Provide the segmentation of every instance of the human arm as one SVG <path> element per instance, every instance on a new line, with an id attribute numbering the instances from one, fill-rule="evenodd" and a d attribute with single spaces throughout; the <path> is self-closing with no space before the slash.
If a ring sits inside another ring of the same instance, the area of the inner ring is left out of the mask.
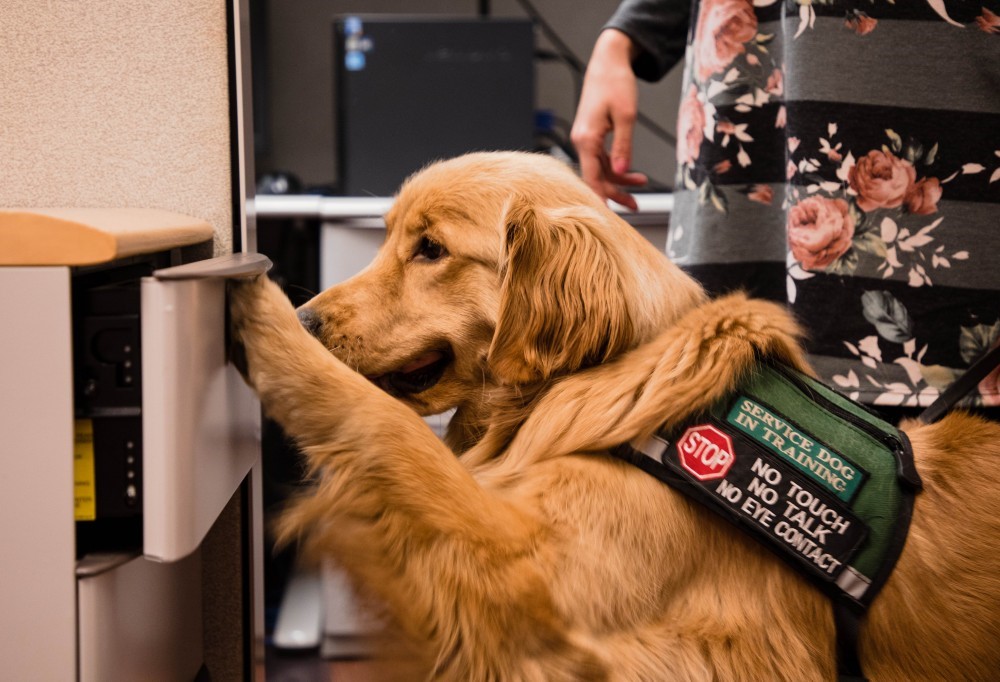
<path id="1" fill-rule="evenodd" d="M 637 77 L 647 80 L 657 80 L 683 57 L 690 9 L 686 0 L 628 0 L 621 5 L 598 37 L 589 62 L 571 136 L 579 155 L 581 176 L 598 195 L 605 199 L 611 199 L 634 210 L 636 201 L 624 188 L 646 184 L 646 175 L 627 171 L 631 164 L 632 135 L 638 108 Z M 605 148 L 605 139 L 612 135 L 610 154 Z"/>
<path id="2" fill-rule="evenodd" d="M 636 78 L 632 71 L 631 63 L 636 53 L 636 48 L 629 37 L 615 28 L 602 31 L 596 42 L 585 76 L 584 83 L 570 138 L 578 151 L 581 177 L 602 198 L 611 199 L 634 210 L 636 206 L 635 199 L 622 188 L 638 186 L 646 183 L 647 179 L 642 173 L 628 173 L 631 161 L 632 133 L 636 116 L 638 95 Z M 605 139 L 610 133 L 612 137 L 610 155 L 605 148 Z"/>

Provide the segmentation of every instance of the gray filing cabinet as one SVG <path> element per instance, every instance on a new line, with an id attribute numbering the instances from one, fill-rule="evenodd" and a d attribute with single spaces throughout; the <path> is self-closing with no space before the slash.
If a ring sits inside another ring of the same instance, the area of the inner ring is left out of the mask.
<path id="1" fill-rule="evenodd" d="M 242 490 L 247 502 L 241 563 L 246 585 L 243 620 L 234 627 L 253 634 L 247 648 L 260 646 L 261 518 L 259 504 L 259 404 L 226 357 L 226 279 L 264 272 L 270 263 L 257 254 L 240 254 L 185 263 L 213 233 L 209 225 L 178 214 L 140 209 L 32 209 L 0 211 L 0 448 L 6 472 L 0 479 L 0 535 L 4 544 L 0 603 L 8 628 L 0 646 L 5 678 L 41 680 L 192 680 L 203 666 L 204 540 L 235 494 Z"/>

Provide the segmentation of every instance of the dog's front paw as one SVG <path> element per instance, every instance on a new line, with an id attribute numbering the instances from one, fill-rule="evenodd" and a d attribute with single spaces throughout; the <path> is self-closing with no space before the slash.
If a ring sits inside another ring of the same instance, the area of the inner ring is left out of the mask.
<path id="1" fill-rule="evenodd" d="M 227 285 L 229 320 L 229 341 L 228 348 L 230 360 L 251 385 L 255 385 L 252 371 L 257 369 L 268 349 L 279 349 L 287 346 L 280 337 L 301 332 L 293 307 L 278 285 L 263 275 L 256 277 L 230 281 Z"/>
<path id="2" fill-rule="evenodd" d="M 235 333 L 241 331 L 248 323 L 256 317 L 256 308 L 268 281 L 267 275 L 260 275 L 251 278 L 233 279 L 227 281 L 227 297 L 231 323 L 231 331 Z"/>
<path id="3" fill-rule="evenodd" d="M 251 278 L 228 280 L 226 286 L 227 314 L 227 357 L 229 361 L 239 372 L 246 382 L 250 384 L 250 375 L 246 349 L 243 337 L 243 333 L 246 327 L 246 321 L 252 317 L 253 300 L 258 294 L 260 281 L 267 277 L 263 275 Z"/>

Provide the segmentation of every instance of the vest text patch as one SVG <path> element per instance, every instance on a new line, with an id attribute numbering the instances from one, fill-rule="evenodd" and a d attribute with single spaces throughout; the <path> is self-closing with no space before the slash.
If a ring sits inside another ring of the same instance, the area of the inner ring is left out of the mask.
<path id="1" fill-rule="evenodd" d="M 658 447 L 644 447 L 640 450 L 702 490 L 701 494 L 716 500 L 713 508 L 725 514 L 824 582 L 835 582 L 866 538 L 869 529 L 836 494 L 818 484 L 808 472 L 788 462 L 785 456 L 776 454 L 755 439 L 743 436 L 711 420 L 690 426 L 673 444 L 658 439 Z"/>
<path id="2" fill-rule="evenodd" d="M 745 396 L 740 396 L 735 402 L 727 417 L 727 422 L 739 429 L 758 443 L 778 454 L 843 501 L 850 502 L 865 478 L 866 473 L 843 455 L 835 452 L 794 424 L 781 417 L 765 406 Z"/>

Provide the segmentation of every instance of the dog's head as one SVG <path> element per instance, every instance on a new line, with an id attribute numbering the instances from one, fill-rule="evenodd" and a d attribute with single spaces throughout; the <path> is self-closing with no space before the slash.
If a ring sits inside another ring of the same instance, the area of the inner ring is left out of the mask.
<path id="1" fill-rule="evenodd" d="M 299 310 L 300 319 L 337 357 L 422 414 L 434 414 L 452 407 L 481 403 L 489 389 L 498 385 L 519 386 L 545 381 L 610 359 L 648 339 L 702 296 L 700 289 L 596 197 L 574 173 L 558 161 L 536 154 L 502 152 L 472 154 L 433 164 L 406 181 L 386 218 L 387 236 L 374 261 L 358 275 L 323 292 Z"/>

